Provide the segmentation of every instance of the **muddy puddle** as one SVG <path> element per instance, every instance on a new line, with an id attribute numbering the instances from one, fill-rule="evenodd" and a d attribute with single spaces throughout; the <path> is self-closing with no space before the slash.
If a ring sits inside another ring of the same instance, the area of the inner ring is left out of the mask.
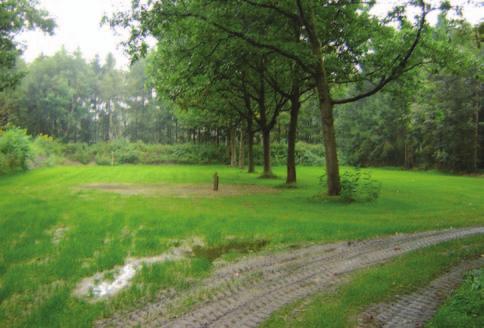
<path id="1" fill-rule="evenodd" d="M 232 252 L 240 253 L 245 254 L 256 252 L 262 249 L 270 243 L 266 240 L 255 240 L 257 241 L 246 242 L 236 241 L 232 241 L 229 243 L 218 246 L 210 247 L 197 246 L 193 248 L 193 257 L 201 257 L 207 259 L 212 262 L 219 258 L 223 255 Z"/>
<path id="2" fill-rule="evenodd" d="M 138 258 L 127 258 L 123 266 L 118 266 L 110 270 L 99 272 L 89 277 L 83 279 L 79 282 L 74 291 L 74 295 L 81 298 L 86 298 L 94 302 L 112 297 L 131 285 L 132 280 L 144 265 L 149 265 L 195 257 L 204 258 L 212 262 L 216 260 L 225 254 L 232 252 L 243 254 L 247 254 L 259 251 L 269 244 L 268 240 L 243 241 L 231 240 L 220 246 L 207 247 L 202 239 L 196 238 L 180 242 L 179 246 L 173 247 L 158 256 Z"/>
<path id="3" fill-rule="evenodd" d="M 183 242 L 180 246 L 171 248 L 167 251 L 157 256 L 138 258 L 128 258 L 123 266 L 119 266 L 104 272 L 99 272 L 89 277 L 85 278 L 79 282 L 74 291 L 75 296 L 83 298 L 89 298 L 94 301 L 100 300 L 111 297 L 115 295 L 130 285 L 131 281 L 144 265 L 149 265 L 171 261 L 177 261 L 189 257 L 193 252 L 193 248 L 198 247 L 203 247 L 203 241 L 197 238 Z"/>

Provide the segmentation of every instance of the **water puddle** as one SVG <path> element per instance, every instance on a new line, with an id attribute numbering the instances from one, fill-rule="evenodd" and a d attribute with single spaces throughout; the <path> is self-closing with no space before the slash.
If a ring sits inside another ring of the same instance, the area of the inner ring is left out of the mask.
<path id="1" fill-rule="evenodd" d="M 140 258 L 128 258 L 123 266 L 119 266 L 107 271 L 97 273 L 80 281 L 74 291 L 75 296 L 83 298 L 88 298 L 93 301 L 97 301 L 111 297 L 118 293 L 129 286 L 132 280 L 144 265 L 148 265 L 160 263 L 168 261 L 175 261 L 190 257 L 198 257 L 205 258 L 212 262 L 229 252 L 235 252 L 245 254 L 258 251 L 265 247 L 269 242 L 268 240 L 258 240 L 247 242 L 232 240 L 225 244 L 219 246 L 207 247 L 201 239 L 195 238 L 190 240 L 181 242 L 179 245 L 170 249 L 166 252 L 157 256 Z"/>
<path id="2" fill-rule="evenodd" d="M 209 247 L 197 246 L 193 248 L 193 255 L 196 257 L 200 257 L 205 258 L 212 262 L 220 257 L 225 254 L 231 252 L 235 252 L 245 254 L 259 251 L 266 246 L 270 242 L 267 240 L 259 240 L 243 242 L 234 240 L 222 245 L 213 247 Z"/>
<path id="3" fill-rule="evenodd" d="M 168 261 L 174 261 L 183 259 L 192 254 L 195 248 L 202 248 L 204 244 L 202 240 L 198 239 L 191 239 L 193 240 L 183 242 L 180 246 L 172 248 L 160 255 L 152 257 L 136 258 L 128 258 L 124 265 L 105 272 L 101 272 L 80 281 L 75 289 L 74 294 L 79 297 L 88 297 L 94 300 L 99 300 L 113 296 L 127 287 L 143 265 L 148 265 L 160 263 Z"/>

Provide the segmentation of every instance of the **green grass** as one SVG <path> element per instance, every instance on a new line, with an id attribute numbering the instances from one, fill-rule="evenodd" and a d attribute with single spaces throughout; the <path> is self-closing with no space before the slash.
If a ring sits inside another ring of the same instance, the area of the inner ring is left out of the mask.
<path id="1" fill-rule="evenodd" d="M 463 284 L 439 310 L 428 326 L 430 328 L 449 328 L 456 327 L 477 328 L 484 327 L 484 269 L 470 271 Z"/>
<path id="2" fill-rule="evenodd" d="M 178 240 L 200 237 L 211 247 L 223 246 L 235 240 L 240 243 L 257 240 L 268 240 L 268 248 L 286 247 L 292 244 L 366 238 L 390 233 L 478 225 L 484 225 L 484 179 L 480 177 L 459 177 L 430 172 L 409 172 L 392 169 L 372 169 L 373 176 L 382 183 L 382 195 L 376 202 L 347 204 L 331 201 L 321 201 L 313 196 L 321 191 L 318 182 L 323 169 L 309 166 L 298 170 L 299 189 L 279 188 L 277 193 L 211 198 L 185 198 L 142 196 L 127 196 L 91 190 L 79 190 L 79 185 L 90 183 L 138 183 L 142 184 L 209 183 L 215 170 L 220 174 L 221 184 L 237 183 L 276 186 L 283 184 L 283 179 L 265 180 L 239 170 L 220 166 L 127 166 L 109 167 L 87 166 L 69 166 L 41 169 L 0 179 L 0 326 L 23 327 L 58 327 L 62 326 L 89 327 L 94 319 L 153 296 L 164 287 L 186 288 L 190 281 L 207 275 L 213 265 L 207 259 L 198 258 L 146 267 L 136 278 L 135 284 L 112 301 L 93 304 L 74 298 L 71 293 L 78 281 L 99 271 L 108 270 L 123 262 L 127 256 L 143 256 L 156 255 L 166 250 Z M 59 244 L 52 243 L 53 232 L 60 227 L 68 228 Z M 279 167 L 274 170 L 279 177 L 283 177 L 285 168 Z"/>
<path id="3" fill-rule="evenodd" d="M 472 258 L 480 255 L 484 250 L 484 245 L 481 237 L 474 237 L 466 240 L 457 240 L 417 251 L 398 258 L 386 264 L 360 271 L 352 275 L 350 282 L 346 283 L 332 292 L 319 295 L 307 301 L 300 302 L 284 308 L 277 312 L 267 321 L 263 324 L 261 328 L 296 328 L 325 327 L 329 328 L 344 327 L 356 327 L 358 315 L 362 312 L 371 304 L 389 301 L 397 294 L 401 295 L 409 293 L 427 284 L 441 274 L 447 269 L 467 258 Z M 446 326 L 436 325 L 432 327 L 474 327 L 465 325 L 454 325 Z"/>

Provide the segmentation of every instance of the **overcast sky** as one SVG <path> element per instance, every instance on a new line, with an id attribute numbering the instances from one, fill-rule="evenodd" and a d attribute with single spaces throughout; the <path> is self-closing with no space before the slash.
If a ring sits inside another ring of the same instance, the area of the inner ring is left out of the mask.
<path id="1" fill-rule="evenodd" d="M 122 36 L 116 34 L 107 27 L 101 27 L 100 22 L 103 15 L 128 7 L 132 0 L 40 0 L 40 6 L 49 11 L 57 23 L 57 27 L 54 36 L 46 35 L 40 32 L 28 32 L 19 36 L 18 40 L 26 46 L 23 57 L 29 62 L 41 54 L 50 55 L 56 52 L 63 46 L 69 51 L 75 51 L 78 47 L 87 59 L 92 59 L 97 53 L 104 59 L 110 51 L 115 55 L 119 67 L 125 67 L 130 62 L 118 44 L 123 40 Z M 464 6 L 464 17 L 475 24 L 484 18 L 484 8 L 479 8 L 472 6 Z M 379 12 L 386 12 L 391 5 L 396 4 L 399 0 L 380 0 Z M 450 0 L 454 4 L 464 4 L 468 0 Z"/>
<path id="2" fill-rule="evenodd" d="M 57 52 L 63 45 L 69 51 L 74 51 L 79 47 L 86 58 L 92 59 L 98 53 L 103 60 L 111 51 L 115 56 L 119 66 L 126 66 L 129 61 L 119 44 L 123 39 L 123 37 L 114 33 L 108 26 L 100 26 L 101 20 L 105 13 L 108 14 L 124 8 L 130 4 L 131 0 L 40 0 L 40 7 L 47 10 L 56 21 L 57 27 L 53 37 L 37 31 L 24 33 L 18 38 L 26 47 L 23 57 L 30 62 L 41 54 L 51 55 Z"/>

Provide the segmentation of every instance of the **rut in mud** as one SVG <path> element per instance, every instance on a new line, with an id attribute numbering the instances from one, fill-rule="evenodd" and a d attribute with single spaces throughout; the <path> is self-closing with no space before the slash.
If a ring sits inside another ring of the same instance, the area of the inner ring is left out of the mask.
<path id="1" fill-rule="evenodd" d="M 136 326 L 153 327 L 256 327 L 274 312 L 283 306 L 328 288 L 342 281 L 346 274 L 356 270 L 387 261 L 394 257 L 419 249 L 447 241 L 484 233 L 484 227 L 470 228 L 395 235 L 389 237 L 360 241 L 317 245 L 268 255 L 249 258 L 216 270 L 212 276 L 185 292 L 166 291 L 154 302 L 127 313 L 119 313 L 112 317 L 96 322 L 96 327 L 132 327 Z M 182 305 L 188 301 L 195 305 L 187 311 Z M 185 309 L 185 313 L 179 313 L 179 309 Z"/>

